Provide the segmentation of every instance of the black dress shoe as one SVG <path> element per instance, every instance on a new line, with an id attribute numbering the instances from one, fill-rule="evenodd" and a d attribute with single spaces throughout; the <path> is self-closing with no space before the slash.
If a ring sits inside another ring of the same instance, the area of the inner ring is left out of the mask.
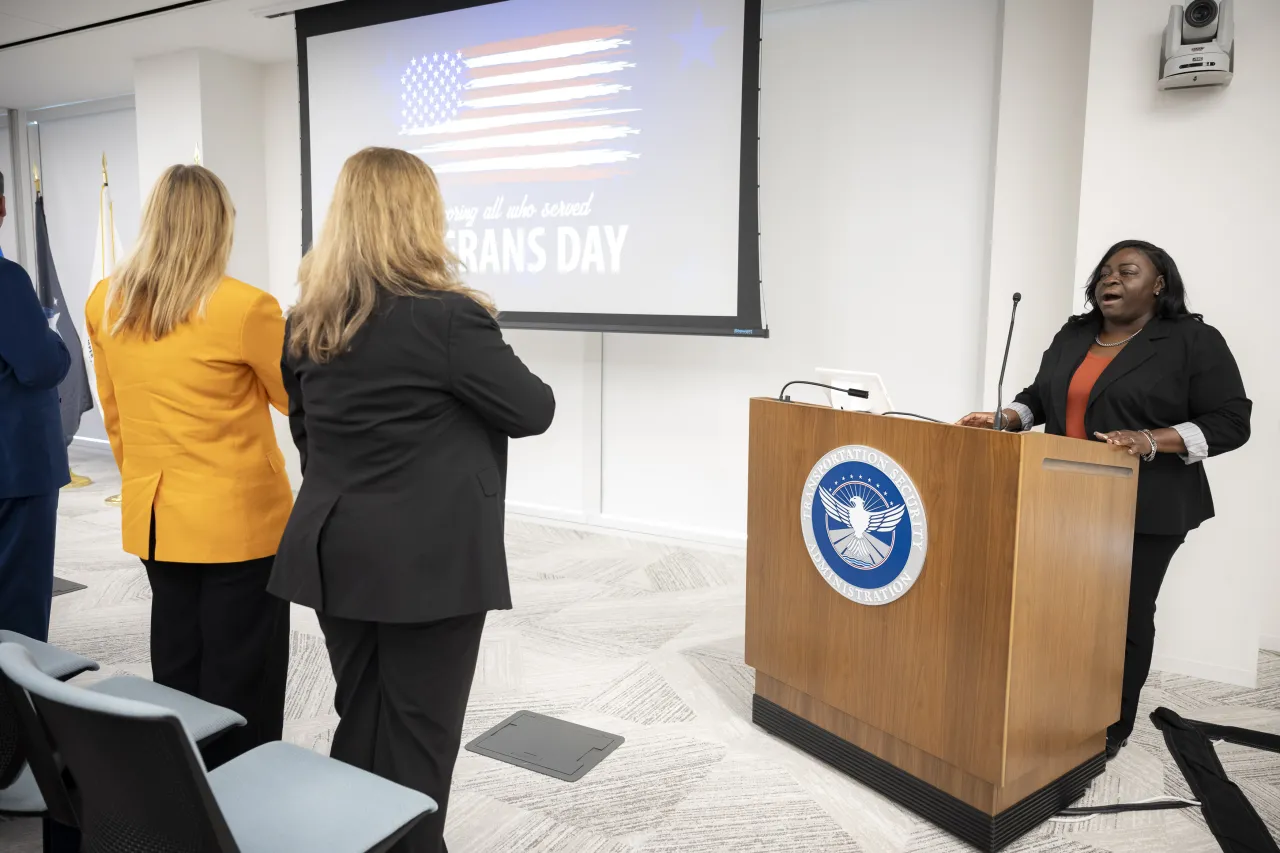
<path id="1" fill-rule="evenodd" d="M 1106 743 L 1106 761 L 1114 760 L 1123 747 L 1127 745 L 1128 738 L 1120 739 L 1114 739 L 1108 735 Z"/>

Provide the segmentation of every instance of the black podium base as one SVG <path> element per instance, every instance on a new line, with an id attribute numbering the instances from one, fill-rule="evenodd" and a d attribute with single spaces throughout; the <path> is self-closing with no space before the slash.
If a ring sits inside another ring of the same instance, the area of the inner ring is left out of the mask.
<path id="1" fill-rule="evenodd" d="M 753 722 L 765 730 L 828 764 L 981 850 L 995 853 L 1069 806 L 1084 794 L 1091 780 L 1105 771 L 1105 754 L 1098 755 L 999 814 L 992 816 L 942 791 L 770 701 L 756 694 L 753 698 Z"/>

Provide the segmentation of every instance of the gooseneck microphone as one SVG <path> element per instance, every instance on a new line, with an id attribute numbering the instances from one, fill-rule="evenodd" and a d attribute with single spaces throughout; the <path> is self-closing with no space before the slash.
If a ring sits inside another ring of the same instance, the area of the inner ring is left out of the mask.
<path id="1" fill-rule="evenodd" d="M 1016 319 L 1017 308 L 1022 296 L 1020 292 L 1015 292 L 1012 297 L 1012 308 L 1007 340 L 998 381 L 997 394 L 997 405 L 993 421 L 993 430 L 1005 430 L 1007 425 L 1003 407 L 1002 389 L 1009 356 L 1012 336 Z"/>
<path id="2" fill-rule="evenodd" d="M 852 388 L 841 388 L 836 386 L 810 381 L 797 380 L 786 383 L 783 387 L 778 397 L 778 401 L 790 402 L 790 397 L 786 395 L 787 389 L 793 385 L 803 385 L 823 388 L 847 394 L 852 397 L 864 399 L 868 399 L 870 395 L 868 391 Z"/>

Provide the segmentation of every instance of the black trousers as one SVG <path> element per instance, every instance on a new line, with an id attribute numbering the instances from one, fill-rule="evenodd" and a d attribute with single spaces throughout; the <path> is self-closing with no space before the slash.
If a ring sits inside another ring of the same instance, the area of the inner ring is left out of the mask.
<path id="1" fill-rule="evenodd" d="M 0 499 L 0 629 L 10 630 L 41 641 L 47 641 L 52 593 L 57 511 L 59 492 L 55 490 L 46 494 L 26 497 Z"/>
<path id="2" fill-rule="evenodd" d="M 201 751 L 210 770 L 264 743 L 280 740 L 282 735 L 289 652 L 289 604 L 265 592 L 274 557 L 237 563 L 197 564 L 144 560 L 153 593 L 151 635 L 152 676 L 156 682 L 240 713 L 248 722 L 247 726 L 227 731 Z"/>
<path id="3" fill-rule="evenodd" d="M 399 853 L 448 853 L 443 834 L 453 771 L 461 741 L 463 722 L 477 662 L 485 614 L 473 614 L 422 624 L 389 624 L 342 619 L 320 613 L 319 619 L 326 641 L 337 684 L 335 706 L 340 718 L 330 756 L 433 797 L 440 810 L 424 819 L 393 849 Z"/>
<path id="4" fill-rule="evenodd" d="M 1108 737 L 1121 742 L 1132 733 L 1136 720 L 1140 693 L 1149 675 L 1154 644 L 1156 603 L 1161 586 L 1173 556 L 1185 540 L 1185 536 L 1135 534 L 1133 549 L 1120 720 L 1109 728 Z"/>

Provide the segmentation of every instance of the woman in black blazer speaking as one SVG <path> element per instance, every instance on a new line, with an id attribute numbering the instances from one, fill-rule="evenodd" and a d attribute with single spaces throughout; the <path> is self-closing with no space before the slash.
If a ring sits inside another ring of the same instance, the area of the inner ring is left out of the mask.
<path id="1" fill-rule="evenodd" d="M 505 344 L 489 299 L 460 282 L 457 262 L 445 244 L 446 213 L 435 176 L 420 159 L 403 151 L 370 147 L 345 163 L 321 234 L 300 267 L 301 299 L 290 315 L 283 365 L 291 428 L 303 466 L 304 481 L 278 551 L 269 588 L 274 594 L 317 610 L 337 682 L 335 704 L 341 719 L 332 742 L 331 756 L 428 794 L 440 807 L 393 849 L 427 853 L 446 850 L 442 837 L 450 785 L 487 610 L 511 608 L 503 536 L 508 439 L 542 433 L 551 425 L 555 404 L 552 392 Z"/>
<path id="2" fill-rule="evenodd" d="M 1202 460 L 1240 447 L 1249 439 L 1251 409 L 1237 365 L 1222 335 L 1187 308 L 1184 284 L 1174 260 L 1160 248 L 1141 241 L 1123 241 L 1110 249 L 1091 274 L 1086 291 L 1087 313 L 1069 320 L 1046 350 L 1036 380 L 1003 413 L 1011 430 L 1028 430 L 1042 423 L 1048 433 L 1106 442 L 1143 460 L 1139 478 L 1120 720 L 1108 729 L 1107 754 L 1113 758 L 1131 734 L 1136 718 L 1140 691 L 1149 673 L 1154 640 L 1156 600 L 1169 563 L 1188 533 L 1215 514 Z M 993 413 L 972 413 L 960 421 L 963 425 L 992 427 Z"/>

